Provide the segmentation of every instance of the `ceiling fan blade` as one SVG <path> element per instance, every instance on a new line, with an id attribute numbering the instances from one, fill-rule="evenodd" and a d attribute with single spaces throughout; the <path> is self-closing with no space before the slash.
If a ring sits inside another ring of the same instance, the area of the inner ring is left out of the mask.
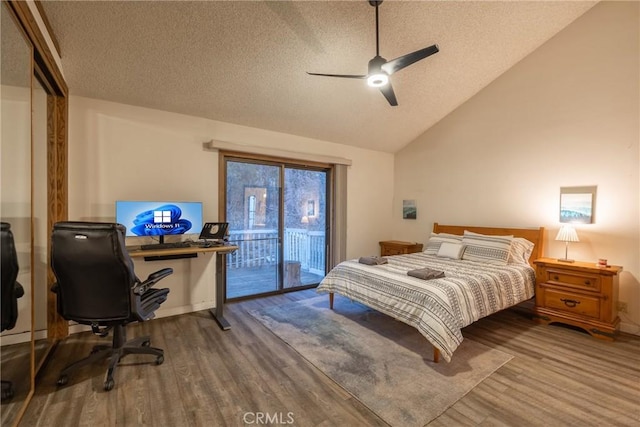
<path id="1" fill-rule="evenodd" d="M 390 75 L 418 61 L 436 53 L 440 51 L 437 45 L 433 45 L 414 52 L 410 53 L 389 61 L 382 65 L 381 68 Z"/>
<path id="2" fill-rule="evenodd" d="M 384 86 L 380 87 L 380 90 L 387 100 L 391 106 L 396 106 L 398 105 L 396 97 L 390 81 Z"/>
<path id="3" fill-rule="evenodd" d="M 333 74 L 313 73 L 307 72 L 307 74 L 311 75 L 322 76 L 331 77 L 348 78 L 363 79 L 367 77 L 367 75 L 349 75 Z"/>

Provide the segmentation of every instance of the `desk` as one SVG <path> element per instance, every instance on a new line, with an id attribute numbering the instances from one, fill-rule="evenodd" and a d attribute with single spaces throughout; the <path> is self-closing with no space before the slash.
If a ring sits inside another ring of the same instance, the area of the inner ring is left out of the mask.
<path id="1" fill-rule="evenodd" d="M 224 317 L 224 303 L 226 287 L 226 276 L 225 272 L 226 262 L 226 255 L 238 249 L 238 246 L 228 245 L 221 245 L 219 246 L 213 246 L 204 248 L 196 246 L 184 248 L 157 249 L 149 250 L 141 250 L 139 246 L 133 246 L 127 247 L 129 254 L 132 258 L 165 257 L 168 259 L 174 259 L 182 255 L 186 257 L 195 256 L 199 253 L 208 253 L 215 252 L 216 256 L 216 307 L 209 309 L 213 316 L 223 330 L 230 330 L 230 325 Z"/>

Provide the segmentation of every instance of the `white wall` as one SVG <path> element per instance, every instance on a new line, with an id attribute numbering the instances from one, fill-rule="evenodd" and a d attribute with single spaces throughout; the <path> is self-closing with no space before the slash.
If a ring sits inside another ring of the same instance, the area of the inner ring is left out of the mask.
<path id="1" fill-rule="evenodd" d="M 388 228 L 391 218 L 393 179 L 393 155 L 290 135 L 155 110 L 72 96 L 70 100 L 69 125 L 69 220 L 115 221 L 115 200 L 190 200 L 203 202 L 205 219 L 213 222 L 218 217 L 218 153 L 203 150 L 203 143 L 212 139 L 285 150 L 348 158 L 354 162 L 348 170 L 347 255 L 351 257 L 378 252 L 378 241 L 391 237 Z M 161 282 L 172 290 L 170 296 L 158 312 L 158 316 L 166 316 L 215 306 L 213 256 L 200 256 L 195 260 L 175 260 L 163 262 L 136 261 L 136 271 L 140 277 L 165 266 L 173 266 L 175 273 Z"/>
<path id="2" fill-rule="evenodd" d="M 576 226 L 581 242 L 570 245 L 569 252 L 571 258 L 587 261 L 607 258 L 610 263 L 623 266 L 624 270 L 620 277 L 620 300 L 628 303 L 629 314 L 620 313 L 622 330 L 639 334 L 640 330 L 640 162 L 639 149 L 640 131 L 639 4 L 635 2 L 606 2 L 600 3 L 413 142 L 396 156 L 394 212 L 395 238 L 425 242 L 433 223 L 523 227 L 542 226 L 546 228 L 546 256 L 564 257 L 564 244 L 553 240 L 559 228 L 559 187 L 597 185 L 597 203 L 594 224 Z M 418 221 L 401 220 L 402 199 L 417 199 Z"/>

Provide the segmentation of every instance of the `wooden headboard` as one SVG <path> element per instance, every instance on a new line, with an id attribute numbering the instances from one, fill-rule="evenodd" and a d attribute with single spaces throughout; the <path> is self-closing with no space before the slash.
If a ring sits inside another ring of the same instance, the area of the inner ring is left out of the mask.
<path id="1" fill-rule="evenodd" d="M 446 233 L 458 235 L 463 235 L 464 230 L 482 234 L 493 235 L 512 235 L 515 237 L 521 237 L 526 239 L 535 244 L 528 263 L 535 267 L 533 261 L 543 256 L 544 244 L 544 227 L 534 228 L 512 228 L 490 227 L 465 226 L 443 225 L 434 222 L 433 233 Z"/>

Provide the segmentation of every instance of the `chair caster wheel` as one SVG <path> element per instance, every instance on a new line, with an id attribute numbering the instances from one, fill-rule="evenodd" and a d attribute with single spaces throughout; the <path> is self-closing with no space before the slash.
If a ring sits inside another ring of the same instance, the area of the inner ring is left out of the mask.
<path id="1" fill-rule="evenodd" d="M 156 363 L 156 365 L 161 365 L 164 361 L 164 357 L 162 354 L 161 356 L 157 356 Z"/>
<path id="2" fill-rule="evenodd" d="M 143 341 L 141 345 L 143 346 L 141 347 L 149 347 L 150 345 L 150 340 L 145 340 L 147 341 Z"/>
<path id="3" fill-rule="evenodd" d="M 68 376 L 66 375 L 61 375 L 57 381 L 57 385 L 59 386 L 63 386 L 67 384 L 68 382 Z"/>
<path id="4" fill-rule="evenodd" d="M 109 391 L 112 390 L 115 384 L 114 380 L 112 379 L 107 379 L 104 383 L 104 389 L 105 391 Z"/>

